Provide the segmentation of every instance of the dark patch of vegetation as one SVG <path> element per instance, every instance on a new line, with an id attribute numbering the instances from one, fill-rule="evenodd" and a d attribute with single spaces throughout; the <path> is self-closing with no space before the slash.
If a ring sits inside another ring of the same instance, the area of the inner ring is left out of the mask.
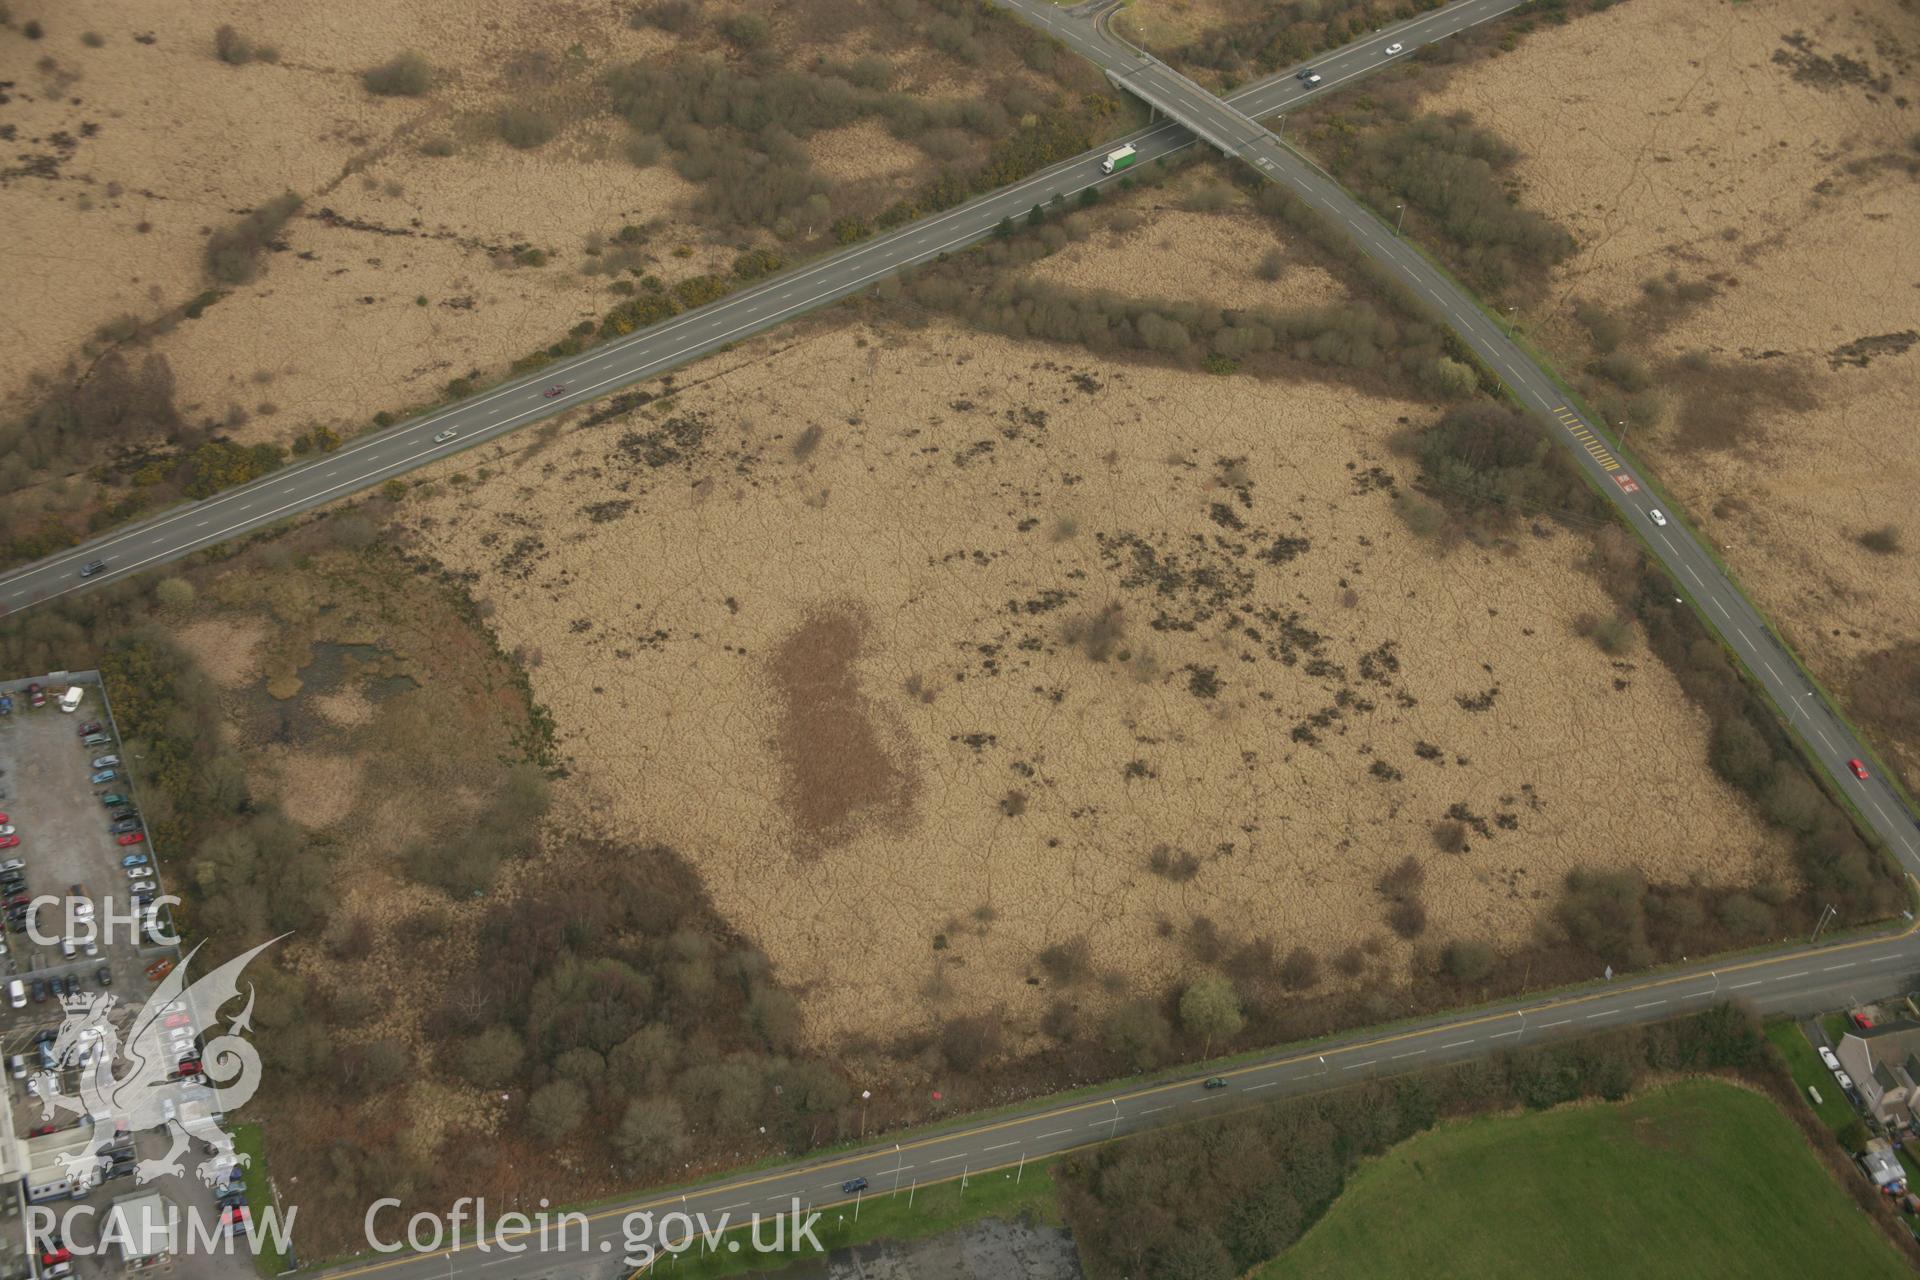
<path id="1" fill-rule="evenodd" d="M 408 50 L 397 54 L 387 62 L 364 71 L 361 76 L 363 86 L 371 93 L 382 96 L 421 96 L 431 87 L 433 68 L 421 54 Z"/>
<path id="2" fill-rule="evenodd" d="M 259 273 L 261 256 L 274 245 L 281 231 L 303 203 L 302 198 L 290 192 L 265 203 L 228 228 L 215 231 L 208 239 L 203 252 L 203 259 L 208 275 L 223 284 L 241 284 L 252 280 Z"/>
<path id="3" fill-rule="evenodd" d="M 495 120 L 495 128 L 499 137 L 509 145 L 522 150 L 538 149 L 554 137 L 558 127 L 549 115 L 534 107 L 515 104 L 502 109 Z"/>

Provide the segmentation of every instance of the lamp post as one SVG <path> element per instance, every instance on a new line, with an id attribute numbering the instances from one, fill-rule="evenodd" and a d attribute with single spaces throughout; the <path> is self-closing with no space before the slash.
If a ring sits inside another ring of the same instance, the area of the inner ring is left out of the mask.
<path id="1" fill-rule="evenodd" d="M 867 1104 L 871 1097 L 871 1090 L 863 1090 L 861 1095 L 862 1103 L 860 1126 L 860 1138 L 864 1139 L 864 1132 Z"/>
<path id="2" fill-rule="evenodd" d="M 1397 211 L 1396 226 L 1396 237 L 1400 236 L 1402 225 L 1404 220 L 1405 204 L 1399 202 L 1396 206 Z"/>

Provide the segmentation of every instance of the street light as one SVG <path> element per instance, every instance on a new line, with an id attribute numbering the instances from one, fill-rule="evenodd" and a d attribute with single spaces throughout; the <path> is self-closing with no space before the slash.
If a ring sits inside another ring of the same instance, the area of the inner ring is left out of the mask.
<path id="1" fill-rule="evenodd" d="M 1399 203 L 1395 205 L 1398 212 L 1396 220 L 1396 238 L 1401 234 L 1401 229 L 1404 219 L 1405 203 Z"/>
<path id="2" fill-rule="evenodd" d="M 871 1090 L 863 1090 L 861 1095 L 862 1103 L 860 1126 L 860 1137 L 864 1139 L 864 1132 L 867 1104 L 871 1097 Z"/>

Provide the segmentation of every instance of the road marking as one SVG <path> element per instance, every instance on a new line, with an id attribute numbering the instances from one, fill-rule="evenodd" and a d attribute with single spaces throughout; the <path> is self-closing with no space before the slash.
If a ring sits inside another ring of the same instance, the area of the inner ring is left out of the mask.
<path id="1" fill-rule="evenodd" d="M 1763 980 L 1755 980 L 1738 984 L 1733 984 L 1727 989 L 1732 990 L 1738 990 L 1760 985 Z"/>
<path id="2" fill-rule="evenodd" d="M 1524 1027 L 1518 1030 L 1506 1032 L 1495 1033 L 1488 1038 L 1494 1039 L 1523 1035 Z"/>
<path id="3" fill-rule="evenodd" d="M 1344 1070 L 1349 1070 L 1361 1069 L 1375 1064 L 1377 1059 L 1344 1066 Z"/>
<path id="4" fill-rule="evenodd" d="M 1036 1136 L 1035 1141 L 1042 1141 L 1056 1137 L 1068 1135 L 1073 1132 L 1071 1129 L 1063 1129 Z"/>
<path id="5" fill-rule="evenodd" d="M 1441 1045 L 1442 1050 L 1468 1046 L 1476 1042 L 1473 1040 L 1464 1040 Z"/>
<path id="6" fill-rule="evenodd" d="M 1712 990 L 1707 991 L 1692 993 L 1681 998 L 1688 1000 L 1699 998 L 1709 998 L 1717 993 Z"/>
<path id="7" fill-rule="evenodd" d="M 1656 1007 L 1664 1005 L 1667 1001 L 1663 999 L 1634 1005 L 1634 1009 L 1638 1010 Z"/>
<path id="8" fill-rule="evenodd" d="M 745 1207 L 753 1202 L 748 1201 L 743 1201 L 721 1207 L 721 1211 L 724 1212 L 743 1207 Z"/>
<path id="9" fill-rule="evenodd" d="M 1168 1104 L 1157 1107 L 1144 1110 L 1139 1113 L 1141 1115 L 1148 1115 L 1171 1109 L 1172 1104 Z"/>
<path id="10" fill-rule="evenodd" d="M 1807 976 L 1810 971 L 1803 970 L 1787 974 L 1781 976 L 1780 980 L 1790 980 L 1802 977 Z"/>
<path id="11" fill-rule="evenodd" d="M 951 1160 L 964 1158 L 969 1154 L 964 1152 L 932 1159 L 929 1163 L 934 1164 L 951 1161 Z"/>
<path id="12" fill-rule="evenodd" d="M 1825 966 L 1821 972 L 1829 972 L 1847 969 L 1854 967 L 1854 962 L 1847 962 L 1847 963 Z"/>
<path id="13" fill-rule="evenodd" d="M 1562 1020 L 1550 1023 L 1541 1024 L 1541 1029 L 1543 1030 L 1566 1025 L 1570 1023 L 1573 1019 L 1562 1019 Z"/>
<path id="14" fill-rule="evenodd" d="M 1906 958 L 1898 955 L 1893 955 L 1871 959 L 1864 963 L 1873 964 L 1896 962 Z"/>
<path id="15" fill-rule="evenodd" d="M 1394 1060 L 1398 1060 L 1415 1056 L 1419 1056 L 1424 1054 L 1428 1051 L 1424 1049 L 1421 1049 L 1393 1055 Z"/>
<path id="16" fill-rule="evenodd" d="M 1016 1140 L 983 1148 L 983 1151 L 989 1152 L 1019 1145 L 1021 1144 Z"/>
<path id="17" fill-rule="evenodd" d="M 1258 1084 L 1247 1086 L 1244 1091 L 1249 1092 L 1274 1086 L 1280 1081 L 1269 1081 Z"/>
<path id="18" fill-rule="evenodd" d="M 1585 1015 L 1587 1020 L 1616 1016 L 1623 1011 L 1618 1010 L 1609 1010 Z"/>

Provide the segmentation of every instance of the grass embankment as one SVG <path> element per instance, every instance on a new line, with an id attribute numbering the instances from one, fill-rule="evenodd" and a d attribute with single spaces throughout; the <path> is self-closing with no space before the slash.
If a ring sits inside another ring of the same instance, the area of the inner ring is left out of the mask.
<path id="1" fill-rule="evenodd" d="M 1819 1058 L 1816 1050 L 1799 1026 L 1791 1020 L 1783 1019 L 1766 1023 L 1765 1034 L 1780 1052 L 1796 1084 L 1823 1123 L 1837 1135 L 1857 1118 L 1841 1092 L 1838 1083 Z M 1818 1092 L 1821 1100 L 1816 1106 L 1806 1092 L 1810 1085 Z"/>
<path id="2" fill-rule="evenodd" d="M 991 1218 L 1027 1218 L 1053 1226 L 1061 1222 L 1057 1190 L 1052 1176 L 1053 1162 L 1032 1161 L 1021 1172 L 1011 1169 L 970 1177 L 963 1192 L 959 1179 L 893 1194 L 883 1189 L 861 1201 L 856 1219 L 853 1205 L 824 1210 L 814 1233 L 827 1252 L 879 1240 L 911 1240 L 933 1236 L 968 1223 Z M 797 1252 L 753 1253 L 746 1230 L 730 1232 L 719 1253 L 691 1251 L 674 1259 L 663 1258 L 650 1272 L 677 1280 L 708 1280 L 712 1278 L 777 1273 L 803 1262 L 819 1260 L 823 1256 L 809 1245 Z M 740 1252 L 726 1252 L 729 1245 L 737 1245 Z M 763 1228 L 763 1236 L 771 1236 L 771 1228 Z"/>
<path id="3" fill-rule="evenodd" d="M 1765 1098 L 1724 1083 L 1696 1080 L 1672 1085 L 1627 1103 L 1571 1107 L 1548 1113 L 1488 1117 L 1440 1127 L 1360 1169 L 1324 1219 L 1286 1254 L 1256 1271 L 1257 1280 L 1386 1275 L 1637 1277 L 1725 1275 L 1803 1278 L 1808 1275 L 1909 1276 L 1909 1268 L 1815 1160 L 1790 1122 Z"/>
<path id="4" fill-rule="evenodd" d="M 249 1216 L 257 1223 L 263 1221 L 263 1214 L 274 1205 L 265 1156 L 263 1131 L 258 1124 L 240 1124 L 233 1127 L 235 1151 L 249 1158 L 245 1166 L 245 1178 Z M 258 1251 L 255 1255 L 255 1268 L 262 1277 L 277 1277 L 289 1268 L 289 1260 L 267 1233 L 261 1232 L 258 1237 Z"/>

